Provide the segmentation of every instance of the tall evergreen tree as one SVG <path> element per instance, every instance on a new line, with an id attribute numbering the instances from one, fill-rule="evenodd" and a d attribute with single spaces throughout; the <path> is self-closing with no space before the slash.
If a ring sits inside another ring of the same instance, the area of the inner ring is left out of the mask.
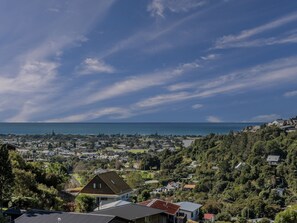
<path id="1" fill-rule="evenodd" d="M 10 199 L 8 198 L 10 197 L 12 190 L 13 182 L 13 175 L 11 162 L 9 158 L 9 151 L 6 145 L 2 145 L 0 148 L 0 212 L 2 212 L 2 209 L 4 200 Z"/>

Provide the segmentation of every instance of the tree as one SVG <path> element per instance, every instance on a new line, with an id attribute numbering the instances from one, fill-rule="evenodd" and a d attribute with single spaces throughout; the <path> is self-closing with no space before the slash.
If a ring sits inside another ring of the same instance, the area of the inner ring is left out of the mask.
<path id="1" fill-rule="evenodd" d="M 238 217 L 238 220 L 237 218 L 236 223 L 247 223 L 247 222 L 246 218 L 242 217 Z"/>
<path id="2" fill-rule="evenodd" d="M 153 168 L 160 169 L 160 161 L 158 157 L 157 156 L 147 155 L 146 155 L 142 158 L 141 163 L 141 169 L 145 170 L 149 170 Z"/>
<path id="3" fill-rule="evenodd" d="M 9 152 L 5 144 L 0 147 L 0 212 L 2 212 L 2 209 L 4 200 L 6 200 L 10 198 L 12 190 L 14 179 L 12 171 L 12 167 L 11 162 L 9 156 Z"/>
<path id="4" fill-rule="evenodd" d="M 297 221 L 297 205 L 294 206 L 284 211 L 280 212 L 276 215 L 275 222 L 276 223 L 296 223 Z"/>
<path id="5" fill-rule="evenodd" d="M 139 196 L 138 199 L 139 202 L 148 200 L 150 197 L 150 192 L 147 190 L 143 190 Z"/>
<path id="6" fill-rule="evenodd" d="M 95 204 L 95 199 L 92 197 L 85 195 L 78 195 L 80 196 L 76 197 L 75 202 L 76 206 L 76 210 L 80 212 L 89 212 L 94 210 Z"/>
<path id="7" fill-rule="evenodd" d="M 225 222 L 231 221 L 231 215 L 229 213 L 223 212 L 222 213 L 218 213 L 216 216 L 216 220 L 219 221 L 227 221 Z"/>
<path id="8" fill-rule="evenodd" d="M 129 186 L 133 187 L 131 188 L 136 188 L 142 185 L 144 181 L 142 178 L 141 173 L 135 171 L 133 172 L 134 171 L 130 172 L 130 173 L 126 175 L 126 180 Z"/>
<path id="9" fill-rule="evenodd" d="M 0 223 L 8 223 L 8 222 L 0 212 Z"/>

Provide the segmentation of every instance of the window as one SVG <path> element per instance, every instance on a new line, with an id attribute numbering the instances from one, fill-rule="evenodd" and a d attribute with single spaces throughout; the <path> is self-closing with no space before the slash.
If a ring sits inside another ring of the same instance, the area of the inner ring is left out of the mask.
<path id="1" fill-rule="evenodd" d="M 96 183 L 93 183 L 93 188 L 96 189 Z"/>
<path id="2" fill-rule="evenodd" d="M 108 198 L 104 197 L 102 197 L 101 200 L 104 201 L 108 200 Z"/>

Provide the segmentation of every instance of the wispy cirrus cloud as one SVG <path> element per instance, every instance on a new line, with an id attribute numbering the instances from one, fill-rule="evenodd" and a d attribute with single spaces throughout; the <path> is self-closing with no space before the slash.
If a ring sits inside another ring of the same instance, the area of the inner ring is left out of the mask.
<path id="1" fill-rule="evenodd" d="M 135 104 L 141 108 L 158 106 L 165 103 L 170 103 L 197 98 L 201 99 L 229 93 L 240 93 L 244 91 L 249 91 L 257 89 L 263 89 L 263 87 L 270 87 L 275 85 L 284 84 L 292 81 L 296 81 L 297 75 L 296 71 L 297 69 L 297 57 L 290 57 L 273 61 L 268 63 L 255 66 L 215 78 L 211 79 L 205 79 L 198 82 L 191 82 L 173 85 L 168 89 L 177 91 L 184 90 L 181 92 L 157 95 L 140 101 Z"/>
<path id="2" fill-rule="evenodd" d="M 72 104 L 72 109 L 77 108 L 81 108 L 89 104 L 100 102 L 108 99 L 112 99 L 122 97 L 127 94 L 135 93 L 148 88 L 151 88 L 166 84 L 167 82 L 179 77 L 184 74 L 188 72 L 192 71 L 198 68 L 200 66 L 195 62 L 182 64 L 174 68 L 161 71 L 157 71 L 150 74 L 143 75 L 131 77 L 124 80 L 118 82 L 92 94 L 88 92 L 81 98 L 80 102 Z M 82 112 L 75 112 L 75 114 L 71 114 L 65 115 L 60 118 L 56 119 L 45 119 L 46 122 L 77 122 L 86 120 L 87 121 L 93 120 L 101 117 L 105 117 L 115 119 L 120 119 L 127 118 L 144 114 L 153 113 L 159 110 L 155 108 L 150 108 L 154 106 L 149 106 L 145 109 L 145 105 L 135 104 L 131 104 L 124 107 L 105 107 L 98 109 L 94 109 Z M 94 86 L 90 87 L 93 88 Z"/>
<path id="3" fill-rule="evenodd" d="M 284 92 L 284 97 L 292 97 L 297 96 L 297 90 L 293 90 L 295 91 L 289 91 L 285 93 Z"/>
<path id="4" fill-rule="evenodd" d="M 188 15 L 182 18 L 169 23 L 163 24 L 159 26 L 149 26 L 139 30 L 127 37 L 120 40 L 113 44 L 110 48 L 106 50 L 101 54 L 100 58 L 104 58 L 108 57 L 125 50 L 138 49 L 142 47 L 144 52 L 153 53 L 162 51 L 176 47 L 178 45 L 177 43 L 173 44 L 167 38 L 162 42 L 160 43 L 156 41 L 160 40 L 162 36 L 163 37 L 171 33 L 175 32 L 184 25 L 191 21 L 200 17 L 202 17 L 210 11 L 212 7 L 214 7 L 217 5 L 198 11 Z M 154 43 L 149 50 L 148 47 L 148 43 Z M 159 46 L 156 49 L 156 43 Z"/>
<path id="5" fill-rule="evenodd" d="M 90 95 L 85 101 L 86 104 L 93 103 L 104 100 L 125 95 L 126 94 L 140 91 L 144 89 L 151 88 L 157 86 L 163 85 L 169 81 L 181 75 L 198 68 L 200 66 L 195 62 L 190 63 L 186 63 L 178 66 L 178 67 L 161 71 L 157 71 L 149 74 L 143 75 L 133 76 L 122 81 L 116 83 Z"/>
<path id="6" fill-rule="evenodd" d="M 215 116 L 208 116 L 206 120 L 209 122 L 214 123 L 218 123 L 223 121 L 219 118 L 220 117 Z"/>
<path id="7" fill-rule="evenodd" d="M 254 40 L 240 41 L 234 42 L 231 44 L 225 45 L 226 48 L 238 48 L 257 47 L 270 46 L 274 45 L 289 44 L 296 44 L 297 42 L 297 34 L 295 33 L 293 34 L 287 34 L 276 37 L 264 38 L 259 38 Z"/>
<path id="8" fill-rule="evenodd" d="M 190 94 L 189 96 L 188 92 L 178 92 L 180 93 L 167 94 L 159 95 L 140 101 L 134 105 L 139 108 L 144 108 L 157 106 L 175 102 L 184 100 L 189 98 Z"/>
<path id="9" fill-rule="evenodd" d="M 8 61 L 1 58 L 0 66 L 5 63 L 0 74 L 0 95 L 2 99 L 0 111 L 10 111 L 6 113 L 2 112 L 2 120 L 14 122 L 19 122 L 36 120 L 38 116 L 55 112 L 55 108 L 51 106 L 54 99 L 60 100 L 61 96 L 65 94 L 64 90 L 69 87 L 60 74 L 59 69 L 61 64 L 60 57 L 65 49 L 76 47 L 81 45 L 81 43 L 86 41 L 85 35 L 94 24 L 104 18 L 105 12 L 109 10 L 114 1 L 108 1 L 99 3 L 101 7 L 96 8 L 84 5 L 84 10 L 80 10 L 82 5 L 80 1 L 75 0 L 68 4 L 58 1 L 44 2 L 37 4 L 26 3 L 26 7 L 21 6 L 13 20 L 9 19 L 3 19 L 11 22 L 2 27 L 1 33 L 6 33 L 6 30 L 14 26 L 14 31 L 10 38 L 5 40 L 3 51 L 3 55 L 7 51 L 7 58 L 14 58 Z M 52 4 L 56 6 L 63 5 L 54 16 L 51 9 Z M 11 13 L 2 13 L 1 18 L 11 18 Z M 45 11 L 42 19 L 40 16 L 40 11 Z M 88 0 L 89 3 L 96 3 L 92 0 Z M 85 14 L 89 16 L 81 16 Z M 7 48 L 6 46 L 12 46 Z M 63 11 L 63 13 L 58 12 Z"/>
<path id="10" fill-rule="evenodd" d="M 205 56 L 200 57 L 202 58 L 200 59 L 205 60 L 207 61 L 210 60 L 214 60 L 218 58 L 219 56 L 219 54 L 209 54 Z"/>
<path id="11" fill-rule="evenodd" d="M 194 83 L 194 85 L 188 86 L 187 91 L 165 94 L 161 94 L 140 100 L 135 103 L 128 105 L 121 109 L 120 108 L 109 110 L 110 107 L 99 109 L 103 112 L 86 112 L 73 115 L 69 115 L 58 121 L 71 121 L 92 120 L 103 116 L 115 118 L 125 118 L 139 115 L 147 111 L 157 112 L 153 109 L 157 108 L 160 109 L 166 105 L 191 99 L 201 99 L 229 93 L 239 93 L 243 91 L 253 91 L 258 88 L 268 87 L 296 80 L 297 59 L 294 57 L 289 57 L 262 64 L 238 71 L 212 79 L 206 79 L 201 82 Z M 108 87 L 92 95 L 92 99 L 87 96 L 83 99 L 88 103 L 93 103 L 108 99 L 122 97 L 123 95 L 141 91 L 141 90 L 158 86 L 163 85 L 173 80 L 188 71 L 192 71 L 199 67 L 196 62 L 181 65 L 176 68 L 169 70 L 156 72 L 148 75 L 144 75 L 126 79 Z M 211 116 L 207 121 L 216 122 L 222 121 Z M 258 117 L 250 121 L 264 120 L 264 116 Z M 197 109 L 202 106 L 199 104 L 192 107 Z M 271 119 L 272 115 L 266 119 Z"/>
<path id="12" fill-rule="evenodd" d="M 111 116 L 115 115 L 119 116 L 128 117 L 130 116 L 130 111 L 121 107 L 108 107 L 106 108 L 98 109 L 96 110 L 79 113 L 80 114 L 70 115 L 65 117 L 53 119 L 46 120 L 46 122 L 78 122 L 92 120 L 102 117 L 107 116 Z"/>
<path id="13" fill-rule="evenodd" d="M 198 109 L 202 108 L 205 106 L 202 104 L 196 104 L 192 105 L 192 108 L 197 110 Z"/>
<path id="14" fill-rule="evenodd" d="M 280 18 L 259 26 L 241 31 L 239 34 L 235 35 L 227 35 L 220 38 L 216 40 L 214 48 L 216 49 L 220 49 L 233 47 L 237 47 L 247 45 L 245 46 L 250 45 L 252 46 L 256 44 L 260 44 L 260 42 L 266 41 L 267 43 L 268 44 L 277 43 L 278 41 L 277 39 L 268 39 L 251 42 L 245 42 L 247 39 L 268 31 L 281 27 L 289 23 L 291 23 L 297 20 L 297 15 L 295 11 L 294 13 L 284 16 Z M 284 42 L 285 42 L 285 39 L 281 40 L 279 40 L 279 43 Z"/>
<path id="15" fill-rule="evenodd" d="M 205 5 L 208 2 L 204 0 L 152 0 L 149 4 L 147 8 L 147 9 L 153 17 L 165 17 L 165 13 L 167 10 L 174 13 L 185 12 L 186 12 L 191 9 Z"/>
<path id="16" fill-rule="evenodd" d="M 77 71 L 79 74 L 88 75 L 86 74 L 104 73 L 114 73 L 116 69 L 112 66 L 105 63 L 104 61 L 97 58 L 86 58 L 82 63 L 81 65 L 77 67 Z"/>
<path id="17" fill-rule="evenodd" d="M 274 114 L 266 114 L 264 115 L 259 115 L 254 117 L 250 119 L 250 122 L 269 122 L 280 118 L 280 115 Z"/>

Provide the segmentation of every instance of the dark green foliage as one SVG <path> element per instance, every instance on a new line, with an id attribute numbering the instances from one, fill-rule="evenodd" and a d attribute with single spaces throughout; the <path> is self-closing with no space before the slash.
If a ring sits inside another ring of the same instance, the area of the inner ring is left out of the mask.
<path id="1" fill-rule="evenodd" d="M 145 154 L 141 161 L 141 164 L 140 169 L 145 170 L 149 170 L 154 169 L 159 170 L 160 168 L 160 161 L 158 157 L 156 156 L 151 155 L 147 154 Z"/>
<path id="2" fill-rule="evenodd" d="M 95 199 L 92 197 L 85 195 L 80 195 L 76 197 L 75 201 L 76 207 L 76 211 L 83 212 L 90 212 L 94 210 L 96 204 L 95 203 Z"/>
<path id="3" fill-rule="evenodd" d="M 294 206 L 289 208 L 288 209 L 277 214 L 275 219 L 275 223 L 296 223 L 297 221 L 297 205 Z"/>
<path id="4" fill-rule="evenodd" d="M 126 181 L 129 185 L 130 187 L 135 188 L 139 187 L 140 186 L 144 183 L 144 181 L 141 175 L 141 173 L 134 171 L 131 172 L 126 175 Z"/>
<path id="5" fill-rule="evenodd" d="M 10 222 L 6 219 L 4 217 L 1 212 L 0 214 L 0 223 L 6 223 Z"/>
<path id="6" fill-rule="evenodd" d="M 262 127 L 258 132 L 249 132 L 231 133 L 227 135 L 216 135 L 212 134 L 196 140 L 192 149 L 175 152 L 164 151 L 163 158 L 161 155 L 161 162 L 162 178 L 181 179 L 180 175 L 175 174 L 177 169 L 179 173 L 186 173 L 190 171 L 185 160 L 188 156 L 191 161 L 195 161 L 199 164 L 196 169 L 192 170 L 195 174 L 193 179 L 197 181 L 195 192 L 200 194 L 200 197 L 183 192 L 175 194 L 175 200 L 181 200 L 192 199 L 203 204 L 206 211 L 214 213 L 227 213 L 233 216 L 241 216 L 243 219 L 237 221 L 245 221 L 244 218 L 256 218 L 267 217 L 273 219 L 276 213 L 286 206 L 297 202 L 296 194 L 297 190 L 297 132 L 289 133 L 275 127 Z M 266 160 L 269 155 L 279 155 L 281 159 L 277 166 L 270 165 Z M 283 195 L 279 192 L 279 188 L 285 189 Z"/>
<path id="7" fill-rule="evenodd" d="M 145 201 L 149 199 L 150 198 L 150 194 L 149 190 L 146 190 L 146 189 L 142 191 L 138 197 L 138 202 Z"/>
<path id="8" fill-rule="evenodd" d="M 10 152 L 10 159 L 12 164 L 14 177 L 14 186 L 13 190 L 12 197 L 9 203 L 10 206 L 15 206 L 21 208 L 27 208 L 48 209 L 61 210 L 63 205 L 63 201 L 60 196 L 59 192 L 63 187 L 64 183 L 68 180 L 68 177 L 66 169 L 63 165 L 56 163 L 49 163 L 47 164 L 34 162 L 30 163 L 26 163 L 20 156 L 17 152 Z"/>
<path id="9" fill-rule="evenodd" d="M 9 152 L 6 145 L 2 145 L 1 147 L 0 145 L 0 213 L 2 210 L 3 202 L 9 199 L 11 195 L 12 191 L 13 181 L 14 177 L 13 176 L 11 162 L 9 156 Z"/>
<path id="10" fill-rule="evenodd" d="M 223 212 L 216 215 L 216 220 L 219 221 L 228 221 L 226 222 L 231 221 L 231 215 L 229 213 Z"/>

